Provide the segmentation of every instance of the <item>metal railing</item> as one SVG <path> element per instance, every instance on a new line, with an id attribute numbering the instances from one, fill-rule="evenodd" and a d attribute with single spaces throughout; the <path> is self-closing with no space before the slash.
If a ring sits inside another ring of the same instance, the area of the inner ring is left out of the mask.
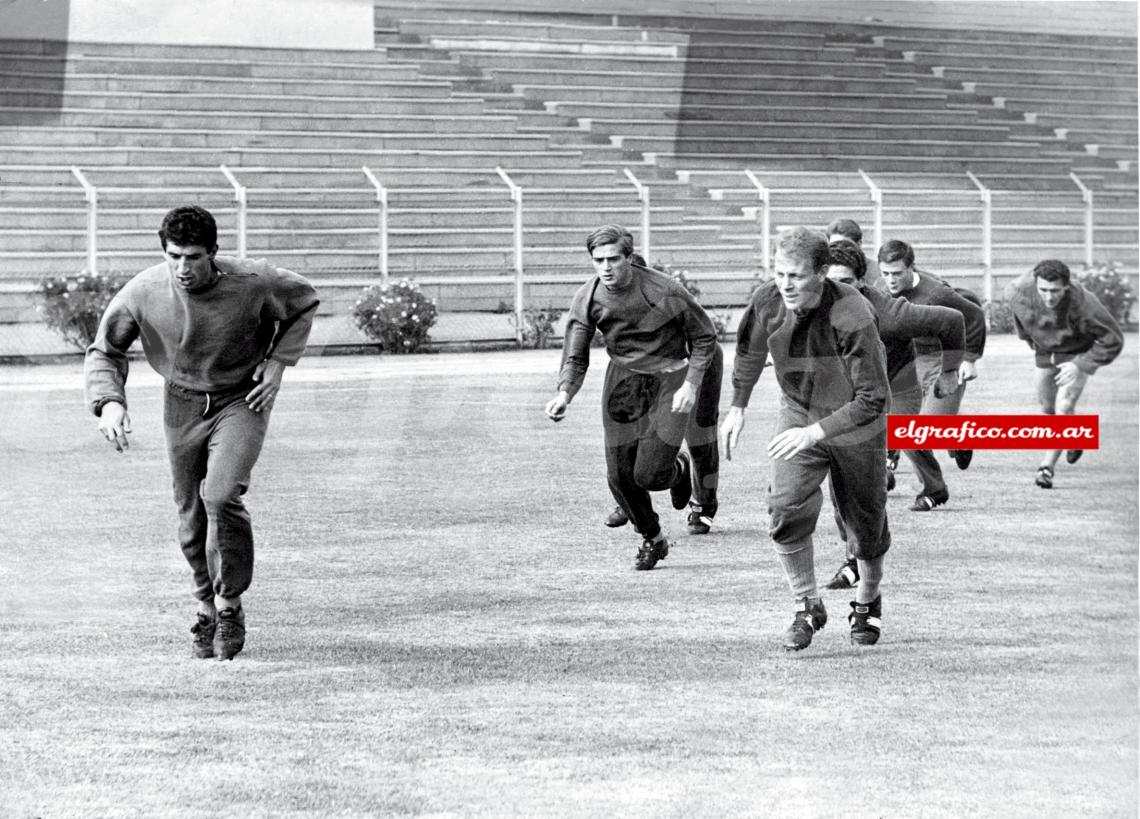
<path id="1" fill-rule="evenodd" d="M 391 273 L 392 231 L 389 218 L 391 197 L 402 192 L 422 193 L 442 189 L 430 187 L 389 187 L 367 166 L 361 170 L 373 191 L 380 211 L 376 231 L 378 252 L 377 261 L 381 279 L 387 281 Z M 99 229 L 100 208 L 107 212 L 109 206 L 99 197 L 102 190 L 119 193 L 154 191 L 158 188 L 99 187 L 93 184 L 81 168 L 73 166 L 67 169 L 82 188 L 87 204 L 85 251 L 87 269 L 97 272 L 100 254 Z M 966 177 L 977 191 L 982 239 L 980 243 L 986 300 L 993 300 L 994 238 L 994 199 L 999 192 L 1004 196 L 1013 194 L 988 188 L 975 174 L 966 171 Z M 496 174 L 507 187 L 513 207 L 512 228 L 513 271 L 516 282 L 516 309 L 520 309 L 524 269 L 526 196 L 523 186 L 516 183 L 505 169 L 497 167 L 487 175 Z M 773 187 L 765 184 L 760 174 L 748 168 L 744 172 L 759 200 L 757 219 L 762 271 L 769 270 L 773 227 L 773 194 L 795 194 L 797 189 Z M 285 189 L 256 189 L 242 183 L 228 166 L 218 167 L 232 190 L 236 208 L 236 248 L 239 255 L 245 255 L 249 247 L 250 192 L 255 190 L 276 191 Z M 1083 261 L 1091 267 L 1096 257 L 1096 222 L 1098 213 L 1094 193 L 1076 174 L 1069 174 L 1083 200 Z M 623 168 L 624 175 L 633 184 L 640 206 L 641 251 L 649 262 L 653 241 L 651 186 L 640 179 L 628 168 Z M 874 244 L 880 244 L 884 236 L 884 198 L 891 193 L 908 193 L 906 188 L 888 189 L 861 168 L 858 172 L 871 200 Z M 5 185 L 4 190 L 41 190 L 33 186 Z M 258 169 L 263 173 L 289 173 L 284 169 Z M 690 172 L 680 172 L 681 178 L 689 178 Z M 363 193 L 369 189 L 362 184 L 359 189 Z"/>

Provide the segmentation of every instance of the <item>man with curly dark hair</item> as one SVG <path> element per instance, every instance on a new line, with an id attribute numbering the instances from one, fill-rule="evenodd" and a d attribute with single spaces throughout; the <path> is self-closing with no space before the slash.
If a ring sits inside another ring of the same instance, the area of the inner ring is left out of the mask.
<path id="1" fill-rule="evenodd" d="M 245 645 L 245 615 L 240 598 L 252 582 L 253 538 L 250 517 L 242 501 L 261 448 L 285 367 L 296 363 L 305 348 L 319 297 L 309 282 L 294 272 L 271 266 L 268 262 L 217 256 L 217 228 L 213 215 L 199 206 L 182 206 L 168 211 L 158 232 L 165 260 L 134 276 L 111 301 L 85 357 L 86 401 L 98 420 L 98 429 L 118 452 L 126 451 L 131 428 L 125 391 L 130 347 L 138 339 L 150 366 L 165 379 L 164 414 L 166 441 L 179 517 L 179 543 L 193 573 L 193 594 L 200 603 L 193 633 L 193 654 L 200 658 L 232 659 Z"/>
<path id="2" fill-rule="evenodd" d="M 1048 258 L 1008 286 L 1006 295 L 1012 310 L 1016 333 L 1034 350 L 1036 365 L 1036 389 L 1043 413 L 1069 415 L 1073 414 L 1089 378 L 1101 367 L 1114 361 L 1123 348 L 1123 335 L 1117 322 L 1096 297 L 1072 278 L 1070 269 L 1061 261 Z M 1036 472 L 1035 484 L 1042 489 L 1052 489 L 1055 472 L 1062 450 L 1046 450 Z M 1065 450 L 1067 464 L 1075 464 L 1084 452 L 1079 449 Z"/>

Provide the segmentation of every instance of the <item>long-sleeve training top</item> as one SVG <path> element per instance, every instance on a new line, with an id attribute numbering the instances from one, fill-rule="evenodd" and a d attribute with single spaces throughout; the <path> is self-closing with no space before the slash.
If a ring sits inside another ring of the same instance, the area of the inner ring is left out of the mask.
<path id="1" fill-rule="evenodd" d="M 1036 289 L 1035 277 L 1030 271 L 1007 286 L 1006 295 L 1012 309 L 1016 332 L 1034 351 L 1039 364 L 1050 364 L 1052 354 L 1065 354 L 1075 356 L 1073 360 L 1082 371 L 1092 375 L 1100 367 L 1110 363 L 1119 355 L 1123 346 L 1123 334 L 1118 324 L 1096 296 L 1075 281 L 1070 282 L 1068 290 L 1054 310 L 1046 307 Z"/>
<path id="2" fill-rule="evenodd" d="M 942 371 L 956 370 L 962 361 L 965 347 L 965 321 L 962 313 L 952 308 L 913 303 L 905 299 L 894 298 L 872 287 L 860 283 L 855 287 L 870 303 L 876 314 L 879 334 L 886 349 L 887 369 L 892 391 L 899 392 L 918 386 L 915 364 L 915 339 L 932 337 L 938 340 L 942 356 Z"/>
<path id="3" fill-rule="evenodd" d="M 313 286 L 300 275 L 259 260 L 215 257 L 214 264 L 220 276 L 205 290 L 190 292 L 176 283 L 165 261 L 145 270 L 131 279 L 113 299 L 103 316 L 95 340 L 86 350 L 85 367 L 86 398 L 89 408 L 98 415 L 105 403 L 114 400 L 126 406 L 125 387 L 128 371 L 127 351 L 138 337 L 149 365 L 168 382 L 195 391 L 214 392 L 248 383 L 257 365 L 269 357 L 286 365 L 295 365 L 306 345 L 318 299 Z"/>
<path id="4" fill-rule="evenodd" d="M 828 439 L 877 422 L 889 408 L 889 387 L 885 351 L 876 326 L 876 315 L 867 300 L 851 287 L 825 279 L 819 305 L 805 312 L 787 309 L 773 280 L 756 289 L 739 325 L 732 383 L 734 392 L 732 406 L 746 407 L 770 352 L 777 380 L 785 398 L 806 411 L 813 422 L 818 422 Z"/>
<path id="5" fill-rule="evenodd" d="M 964 360 L 974 362 L 983 356 L 986 339 L 986 329 L 985 316 L 983 309 L 954 290 L 949 284 L 933 275 L 920 271 L 915 271 L 916 283 L 893 297 L 904 298 L 913 303 L 946 307 L 954 309 L 962 314 L 965 322 L 965 345 Z M 937 353 L 940 347 L 935 338 L 921 338 L 915 340 L 915 350 L 920 355 Z"/>
<path id="6" fill-rule="evenodd" d="M 588 368 L 590 345 L 596 330 L 601 330 L 608 354 L 614 362 L 634 372 L 651 374 L 675 371 L 688 364 L 686 381 L 698 387 L 717 347 L 716 330 L 709 316 L 684 287 L 670 276 L 633 264 L 631 282 L 626 289 L 611 292 L 594 276 L 578 290 L 572 301 L 567 320 L 558 388 L 573 397 L 581 387 Z"/>

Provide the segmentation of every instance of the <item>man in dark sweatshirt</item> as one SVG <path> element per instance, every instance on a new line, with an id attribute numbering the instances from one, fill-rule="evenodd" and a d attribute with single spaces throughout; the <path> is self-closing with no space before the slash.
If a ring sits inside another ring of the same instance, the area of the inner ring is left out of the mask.
<path id="1" fill-rule="evenodd" d="M 798 608 L 782 642 L 787 650 L 800 650 L 810 645 L 814 633 L 825 626 L 828 616 L 815 582 L 813 535 L 822 505 L 822 482 L 830 476 L 837 507 L 848 530 L 848 542 L 861 578 L 849 618 L 853 643 L 873 645 L 880 636 L 882 611 L 879 589 L 890 538 L 886 512 L 886 418 L 890 397 L 886 355 L 875 324 L 875 314 L 865 298 L 852 288 L 826 279 L 829 254 L 826 236 L 800 226 L 779 235 L 773 266 L 774 278 L 755 290 L 739 326 L 732 381 L 734 392 L 732 405 L 719 431 L 725 457 L 729 459 L 744 426 L 744 411 L 770 353 L 782 396 L 775 434 L 767 447 L 771 468 L 769 498 L 769 533 Z"/>
<path id="2" fill-rule="evenodd" d="M 952 392 L 958 388 L 958 371 L 964 351 L 964 320 L 961 313 L 951 308 L 919 305 L 904 299 L 895 299 L 866 283 L 866 258 L 859 247 L 850 241 L 843 239 L 829 243 L 828 279 L 854 287 L 869 302 L 876 315 L 878 333 L 885 347 L 891 394 L 891 412 L 901 414 L 917 414 L 921 406 L 922 392 L 916 376 L 914 338 L 935 338 L 940 346 L 940 379 L 934 388 L 939 395 Z M 848 549 L 845 562 L 826 586 L 831 589 L 849 588 L 859 583 L 858 562 Z M 920 449 L 913 459 L 921 474 L 937 471 L 937 463 L 932 452 Z M 836 520 L 841 539 L 847 544 L 846 528 L 839 512 L 832 492 Z M 888 491 L 891 476 L 888 472 Z"/>
<path id="3" fill-rule="evenodd" d="M 982 308 L 933 275 L 916 270 L 914 251 L 906 242 L 890 239 L 879 248 L 878 259 L 885 289 L 892 297 L 905 299 L 916 304 L 949 307 L 962 313 L 965 324 L 965 350 L 958 371 L 958 388 L 947 394 L 934 388 L 942 374 L 942 355 L 937 339 L 919 339 L 915 341 L 917 376 L 923 391 L 921 413 L 932 415 L 957 415 L 967 383 L 977 377 L 976 361 L 983 355 L 986 337 L 985 315 Z M 949 501 L 949 492 L 938 463 L 919 454 L 924 450 L 905 450 L 923 483 L 910 509 L 919 512 L 928 512 Z M 959 468 L 966 469 L 972 456 L 972 450 L 959 450 L 953 454 Z"/>
<path id="4" fill-rule="evenodd" d="M 240 599 L 252 580 L 253 540 L 250 517 L 241 501 L 261 448 L 285 367 L 295 364 L 305 348 L 318 299 L 314 289 L 303 277 L 264 262 L 217 256 L 217 228 L 213 216 L 202 207 L 176 207 L 166 215 L 158 233 L 166 260 L 135 275 L 111 301 L 85 357 L 86 398 L 101 433 L 120 453 L 127 449 L 130 426 L 125 390 L 130 346 L 139 338 L 149 365 L 165 379 L 164 423 L 179 521 L 179 544 L 193 572 L 193 593 L 200 603 L 192 634 L 195 657 L 231 659 L 245 646 L 245 615 Z"/>
<path id="5" fill-rule="evenodd" d="M 1072 279 L 1070 269 L 1060 260 L 1043 260 L 1031 271 L 1008 285 L 1006 295 L 1012 310 L 1016 332 L 1034 350 L 1036 365 L 1036 389 L 1044 414 L 1072 415 L 1088 379 L 1101 367 L 1114 361 L 1123 348 L 1123 336 L 1119 325 L 1096 297 Z M 1055 469 L 1062 450 L 1047 450 L 1037 470 L 1035 484 L 1044 489 L 1052 489 Z M 1082 456 L 1083 450 L 1066 451 L 1066 463 L 1073 464 Z"/>
<path id="6" fill-rule="evenodd" d="M 710 519 L 716 513 L 719 460 L 716 431 L 723 358 L 712 320 L 682 285 L 666 275 L 632 263 L 633 237 L 621 226 L 605 225 L 592 232 L 586 242 L 596 273 L 577 291 L 568 315 L 557 394 L 545 406 L 551 420 L 560 421 L 583 382 L 589 363 L 590 342 L 600 329 L 610 358 L 603 389 L 602 404 L 608 482 L 613 495 L 643 539 L 635 561 L 636 570 L 649 570 L 668 554 L 669 546 L 648 492 L 669 489 L 673 506 L 680 511 L 693 499 L 698 514 Z M 690 451 L 680 451 L 686 440 Z"/>

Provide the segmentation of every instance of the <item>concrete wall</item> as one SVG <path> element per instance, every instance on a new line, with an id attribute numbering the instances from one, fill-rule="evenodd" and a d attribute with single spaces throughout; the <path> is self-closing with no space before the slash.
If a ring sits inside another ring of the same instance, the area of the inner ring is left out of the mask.
<path id="1" fill-rule="evenodd" d="M 377 7 L 384 16 L 409 16 L 417 9 L 449 9 L 457 11 L 477 9 L 500 12 L 559 13 L 594 15 L 656 16 L 837 21 L 884 24 L 918 28 L 989 29 L 1062 34 L 1137 37 L 1137 0 L 564 0 L 558 4 L 545 0 L 377 0 Z"/>
<path id="2" fill-rule="evenodd" d="M 77 42 L 98 42 L 368 50 L 374 49 L 372 0 L 194 0 L 190 2 L 168 2 L 164 0 L 0 0 L 0 38 L 67 40 Z"/>

